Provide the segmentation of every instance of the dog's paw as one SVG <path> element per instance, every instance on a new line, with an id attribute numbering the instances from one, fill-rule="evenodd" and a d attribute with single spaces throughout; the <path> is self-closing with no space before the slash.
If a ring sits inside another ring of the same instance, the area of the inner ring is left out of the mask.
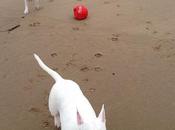
<path id="1" fill-rule="evenodd" d="M 58 128 L 61 126 L 60 122 L 56 121 L 58 122 L 55 122 L 55 127 Z"/>
<path id="2" fill-rule="evenodd" d="M 29 10 L 27 9 L 26 10 L 25 8 L 24 13 L 26 16 L 29 12 Z"/>
<path id="3" fill-rule="evenodd" d="M 58 117 L 54 117 L 54 123 L 56 128 L 59 128 L 61 126 L 60 119 Z"/>

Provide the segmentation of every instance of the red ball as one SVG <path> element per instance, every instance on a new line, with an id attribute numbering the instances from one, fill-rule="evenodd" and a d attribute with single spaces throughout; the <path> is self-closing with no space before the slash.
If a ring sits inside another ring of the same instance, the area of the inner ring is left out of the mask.
<path id="1" fill-rule="evenodd" d="M 76 5 L 78 6 L 75 6 L 73 10 L 74 12 L 74 18 L 78 20 L 82 20 L 86 18 L 87 18 L 88 14 L 88 10 L 85 6 L 81 5 Z"/>

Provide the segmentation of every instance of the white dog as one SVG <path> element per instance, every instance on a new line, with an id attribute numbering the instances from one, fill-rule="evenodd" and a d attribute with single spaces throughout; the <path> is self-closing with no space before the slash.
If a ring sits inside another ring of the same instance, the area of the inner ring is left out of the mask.
<path id="1" fill-rule="evenodd" d="M 104 105 L 103 105 L 98 117 L 97 118 L 95 112 L 93 109 L 87 98 L 85 97 L 80 89 L 78 84 L 71 80 L 67 80 L 62 78 L 58 73 L 54 71 L 44 64 L 40 58 L 35 53 L 34 56 L 41 68 L 47 72 L 55 81 L 55 83 L 52 88 L 49 97 L 49 109 L 51 113 L 51 114 L 54 118 L 54 122 L 56 127 L 59 128 L 61 125 L 61 130 L 106 130 L 106 122 Z"/>
<path id="2" fill-rule="evenodd" d="M 28 14 L 29 13 L 29 9 L 28 2 L 30 0 L 24 0 L 25 7 L 24 14 Z M 39 1 L 41 0 L 34 0 L 36 10 L 37 9 L 41 8 L 39 6 Z"/>

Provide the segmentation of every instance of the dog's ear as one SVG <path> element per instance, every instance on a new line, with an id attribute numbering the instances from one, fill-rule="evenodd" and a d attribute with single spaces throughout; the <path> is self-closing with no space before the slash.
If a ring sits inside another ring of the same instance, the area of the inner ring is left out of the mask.
<path id="1" fill-rule="evenodd" d="M 99 114 L 98 119 L 104 123 L 106 122 L 105 110 L 104 105 L 103 103 L 101 110 Z"/>
<path id="2" fill-rule="evenodd" d="M 84 122 L 78 110 L 77 111 L 77 123 L 78 125 L 82 125 Z"/>

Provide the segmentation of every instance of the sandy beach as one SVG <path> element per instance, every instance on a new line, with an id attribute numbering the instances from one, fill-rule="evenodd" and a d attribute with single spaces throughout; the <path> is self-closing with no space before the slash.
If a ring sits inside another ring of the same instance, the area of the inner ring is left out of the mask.
<path id="1" fill-rule="evenodd" d="M 30 14 L 24 17 L 23 11 L 24 9 L 23 0 L 1 0 L 0 3 L 0 130 L 56 130 L 48 109 L 48 94 L 54 81 L 51 77 L 40 68 L 33 57 L 33 53 L 37 53 L 42 58 L 45 63 L 58 72 L 66 79 L 71 79 L 78 83 L 82 90 L 89 100 L 98 115 L 102 104 L 105 103 L 107 123 L 107 130 L 175 130 L 175 29 L 175 0 L 93 0 L 89 1 L 63 0 L 41 0 L 41 9 L 38 11 L 35 10 L 32 2 L 30 2 Z M 72 8 L 77 4 L 84 4 L 89 10 L 89 16 L 86 20 L 78 21 L 73 18 Z"/>

